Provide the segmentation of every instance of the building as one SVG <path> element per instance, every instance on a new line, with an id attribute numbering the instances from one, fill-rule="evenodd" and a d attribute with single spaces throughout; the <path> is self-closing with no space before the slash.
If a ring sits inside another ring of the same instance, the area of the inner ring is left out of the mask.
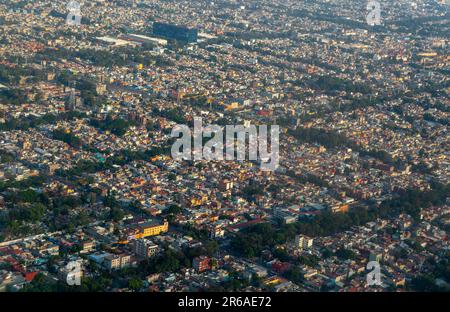
<path id="1" fill-rule="evenodd" d="M 96 86 L 96 90 L 97 94 L 102 95 L 106 93 L 107 89 L 106 84 L 101 83 L 97 83 Z"/>
<path id="2" fill-rule="evenodd" d="M 349 205 L 347 204 L 338 204 L 331 207 L 331 211 L 334 213 L 347 213 L 349 210 Z"/>
<path id="3" fill-rule="evenodd" d="M 220 181 L 219 185 L 219 189 L 222 191 L 228 191 L 233 189 L 234 185 L 235 184 L 231 181 L 225 179 L 225 180 Z"/>
<path id="4" fill-rule="evenodd" d="M 380 262 L 383 260 L 383 254 L 380 252 L 371 252 L 369 256 L 369 261 L 373 261 Z"/>
<path id="5" fill-rule="evenodd" d="M 167 40 L 159 38 L 144 36 L 142 35 L 132 34 L 121 35 L 120 39 L 134 42 L 140 44 L 148 43 L 157 45 L 162 46 L 166 46 L 167 44 Z"/>
<path id="6" fill-rule="evenodd" d="M 198 36 L 198 29 L 184 27 L 171 24 L 162 23 L 158 22 L 153 22 L 153 35 L 164 38 L 169 39 L 175 40 L 187 43 L 193 43 L 197 42 Z"/>
<path id="7" fill-rule="evenodd" d="M 138 239 L 146 237 L 159 235 L 168 231 L 168 223 L 165 219 L 163 223 L 164 224 L 159 224 L 152 222 L 144 223 L 139 226 L 138 231 L 139 231 L 134 238 Z"/>
<path id="8" fill-rule="evenodd" d="M 299 250 L 302 250 L 311 248 L 313 244 L 313 239 L 308 237 L 304 235 L 298 235 L 295 237 L 294 248 L 295 248 Z"/>
<path id="9" fill-rule="evenodd" d="M 65 111 L 73 111 L 75 110 L 82 105 L 82 99 L 78 96 L 75 93 L 75 89 L 71 89 L 70 92 L 70 93 L 65 102 Z"/>
<path id="10" fill-rule="evenodd" d="M 99 37 L 95 38 L 98 42 L 105 46 L 111 46 L 116 47 L 120 46 L 133 45 L 134 43 L 129 41 L 115 38 L 105 36 L 103 37 Z"/>
<path id="11" fill-rule="evenodd" d="M 135 240 L 134 247 L 134 251 L 137 256 L 141 258 L 148 258 L 152 257 L 156 255 L 158 251 L 158 245 L 155 244 L 151 241 L 147 239 L 137 239 L 139 240 Z"/>
<path id="12" fill-rule="evenodd" d="M 257 276 L 259 278 L 264 278 L 268 276 L 268 270 L 265 268 L 261 266 L 255 264 L 250 264 L 245 270 L 244 272 L 244 276 L 249 280 L 251 280 L 253 276 Z"/>
<path id="13" fill-rule="evenodd" d="M 296 213 L 295 215 L 293 212 L 286 208 L 275 208 L 274 211 L 274 217 L 282 222 L 284 223 L 282 224 L 291 224 L 297 221 L 298 217 Z"/>
<path id="14" fill-rule="evenodd" d="M 95 242 L 90 240 L 86 241 L 81 242 L 81 249 L 80 253 L 88 253 L 94 250 L 95 246 Z"/>
<path id="15" fill-rule="evenodd" d="M 193 268 L 199 273 L 203 272 L 210 269 L 211 268 L 210 263 L 210 258 L 205 256 L 200 256 L 193 259 Z"/>
<path id="16" fill-rule="evenodd" d="M 221 238 L 224 237 L 225 231 L 223 227 L 221 226 L 211 226 L 209 229 L 209 237 L 213 239 L 217 238 Z"/>
<path id="17" fill-rule="evenodd" d="M 168 228 L 169 224 L 165 219 L 163 223 L 164 224 L 160 224 L 152 221 L 139 224 L 133 226 L 127 230 L 121 241 L 126 242 L 136 239 L 136 240 L 141 239 L 147 237 L 159 235 L 162 233 L 168 232 Z"/>
<path id="18" fill-rule="evenodd" d="M 130 265 L 131 261 L 131 256 L 126 254 L 116 255 L 111 254 L 111 255 L 106 256 L 104 259 L 104 264 L 106 268 L 110 270 L 114 270 L 126 267 Z"/>

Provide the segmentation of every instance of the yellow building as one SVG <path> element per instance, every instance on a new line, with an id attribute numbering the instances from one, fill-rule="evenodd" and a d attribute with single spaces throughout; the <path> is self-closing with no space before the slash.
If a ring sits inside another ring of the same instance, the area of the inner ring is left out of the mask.
<path id="1" fill-rule="evenodd" d="M 238 102 L 234 102 L 230 103 L 230 104 L 226 106 L 225 110 L 228 110 L 226 111 L 231 110 L 238 109 L 240 107 Z"/>
<path id="2" fill-rule="evenodd" d="M 136 239 L 144 238 L 146 237 L 159 235 L 168 231 L 168 223 L 166 220 L 161 224 L 149 223 L 145 223 L 139 226 L 138 231 L 138 232 L 135 236 Z"/>

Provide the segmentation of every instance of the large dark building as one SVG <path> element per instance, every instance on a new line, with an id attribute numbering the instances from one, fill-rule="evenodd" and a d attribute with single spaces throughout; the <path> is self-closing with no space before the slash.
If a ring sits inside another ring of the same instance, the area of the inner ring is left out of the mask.
<path id="1" fill-rule="evenodd" d="M 198 29 L 184 27 L 171 24 L 162 23 L 158 22 L 154 22 L 153 27 L 153 35 L 164 38 L 169 39 L 190 43 L 197 42 L 198 36 Z"/>

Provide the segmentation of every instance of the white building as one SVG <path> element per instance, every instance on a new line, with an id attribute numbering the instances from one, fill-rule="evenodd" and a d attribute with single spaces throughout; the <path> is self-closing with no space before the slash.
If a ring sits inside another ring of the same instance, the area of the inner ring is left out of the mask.
<path id="1" fill-rule="evenodd" d="M 137 239 L 139 240 L 135 240 L 134 247 L 134 251 L 137 256 L 141 258 L 146 258 L 153 257 L 158 251 L 158 245 L 154 244 L 153 242 L 147 239 Z"/>

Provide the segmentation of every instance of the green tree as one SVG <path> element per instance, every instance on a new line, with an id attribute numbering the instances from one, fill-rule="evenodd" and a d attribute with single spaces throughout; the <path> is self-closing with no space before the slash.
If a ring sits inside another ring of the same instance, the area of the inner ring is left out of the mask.
<path id="1" fill-rule="evenodd" d="M 143 281 L 139 279 L 133 278 L 128 281 L 128 287 L 134 291 L 139 291 L 143 286 Z"/>

